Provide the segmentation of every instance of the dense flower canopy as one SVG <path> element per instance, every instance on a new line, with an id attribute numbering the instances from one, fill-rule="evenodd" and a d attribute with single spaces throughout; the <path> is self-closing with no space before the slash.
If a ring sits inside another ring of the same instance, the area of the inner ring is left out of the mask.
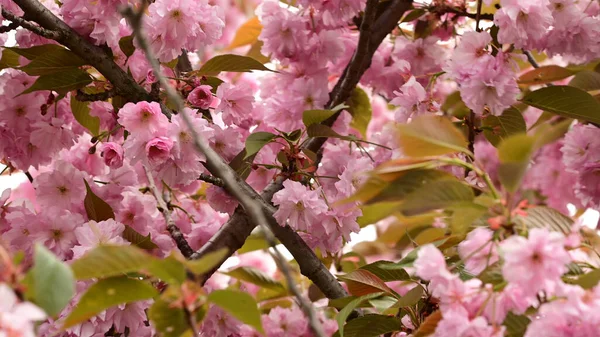
<path id="1" fill-rule="evenodd" d="M 600 326 L 600 235 L 582 222 L 584 212 L 600 208 L 600 2 L 591 0 L 430 0 L 302 0 L 296 1 L 260 0 L 1 0 L 3 25 L 0 29 L 0 158 L 6 175 L 26 174 L 28 181 L 0 196 L 0 336 L 84 337 L 125 336 L 281 337 L 286 336 L 485 336 L 597 336 Z M 361 230 L 377 232 L 375 240 L 356 243 L 352 241 Z M 279 252 L 284 246 L 294 259 L 290 262 Z"/>

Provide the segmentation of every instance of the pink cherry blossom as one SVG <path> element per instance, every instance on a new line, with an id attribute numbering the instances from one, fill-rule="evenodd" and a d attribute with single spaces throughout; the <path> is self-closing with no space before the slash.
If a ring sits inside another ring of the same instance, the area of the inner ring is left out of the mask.
<path id="1" fill-rule="evenodd" d="M 146 102 L 140 102 L 138 103 L 128 103 L 120 109 L 118 122 L 122 125 L 130 132 L 136 134 L 136 136 L 141 137 L 159 136 L 158 133 L 165 129 L 168 124 L 168 120 L 166 116 L 162 114 L 161 109 L 159 104 L 155 102 L 150 103 Z"/>
<path id="2" fill-rule="evenodd" d="M 36 321 L 40 321 L 46 318 L 44 311 L 35 305 L 29 302 L 20 302 L 11 288 L 6 283 L 0 283 L 0 298 L 3 298 L 0 302 L 0 335 L 11 337 L 32 337 L 36 336 L 34 329 Z"/>
<path id="3" fill-rule="evenodd" d="M 123 166 L 123 161 L 124 151 L 121 145 L 113 142 L 108 142 L 102 144 L 99 149 L 100 153 L 103 158 L 106 165 L 112 168 L 119 168 Z"/>
<path id="4" fill-rule="evenodd" d="M 458 249 L 460 257 L 465 261 L 465 268 L 472 274 L 477 275 L 483 271 L 487 267 L 498 261 L 498 254 L 496 250 L 495 244 L 492 239 L 494 233 L 487 228 L 479 227 L 469 233 L 464 241 L 459 244 Z"/>
<path id="5" fill-rule="evenodd" d="M 502 242 L 500 246 L 504 263 L 502 271 L 504 277 L 510 284 L 514 283 L 523 289 L 526 294 L 534 294 L 541 290 L 552 291 L 556 283 L 560 281 L 560 276 L 566 272 L 567 268 L 566 264 L 570 262 L 571 260 L 564 247 L 564 236 L 557 232 L 551 232 L 546 229 L 534 228 L 530 230 L 528 238 L 517 236 L 512 236 Z"/>
<path id="6" fill-rule="evenodd" d="M 301 184 L 301 183 L 288 180 L 283 183 L 284 189 L 276 193 L 273 198 L 273 203 L 279 207 L 274 216 L 280 225 L 285 226 L 286 224 L 297 230 L 304 231 L 310 231 L 311 226 L 319 223 L 319 217 L 328 210 L 324 201 L 320 199 L 319 190 L 311 190 Z"/>
<path id="7" fill-rule="evenodd" d="M 211 105 L 214 99 L 211 91 L 211 87 L 207 85 L 200 85 L 192 90 L 189 94 L 187 98 L 192 105 L 197 107 L 201 109 L 208 109 Z"/>

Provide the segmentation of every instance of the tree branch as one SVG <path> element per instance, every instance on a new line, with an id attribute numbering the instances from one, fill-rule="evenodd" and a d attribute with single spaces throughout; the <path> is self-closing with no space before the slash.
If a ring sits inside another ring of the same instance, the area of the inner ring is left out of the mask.
<path id="1" fill-rule="evenodd" d="M 151 191 L 157 202 L 158 207 L 160 210 L 167 224 L 167 229 L 170 235 L 175 242 L 178 248 L 183 255 L 188 259 L 194 252 L 180 230 L 175 224 L 171 217 L 171 213 L 161 193 L 156 186 L 152 175 L 149 169 L 144 165 L 144 170 L 149 184 L 149 188 Z"/>
<path id="2" fill-rule="evenodd" d="M 370 30 L 370 38 L 362 42 L 355 52 L 355 54 L 330 95 L 331 99 L 326 106 L 330 107 L 346 101 L 362 75 L 370 65 L 370 60 L 381 42 L 396 26 L 401 17 L 411 6 L 412 0 L 392 0 L 389 8 L 380 15 Z M 274 232 L 279 240 L 292 254 L 301 267 L 302 274 L 306 276 L 329 298 L 333 299 L 347 296 L 346 292 L 296 232 L 287 226 L 281 229 L 275 228 Z M 255 227 L 243 210 L 239 207 L 231 217 L 209 241 L 202 248 L 192 255 L 192 259 L 196 259 L 227 246 L 232 254 L 242 246 Z M 274 194 L 283 188 L 284 177 L 280 176 L 266 187 L 260 196 L 263 200 L 271 200 Z M 317 154 L 325 142 L 326 138 L 315 138 L 308 142 L 306 147 Z M 322 123 L 331 127 L 337 118 L 337 114 Z M 370 23 L 360 29 L 366 32 Z M 216 269 L 209 272 L 204 276 L 208 278 Z M 265 202 L 265 207 L 273 207 Z M 266 215 L 271 219 L 271 214 Z M 371 13 L 367 14 L 372 17 Z"/>
<path id="3" fill-rule="evenodd" d="M 111 90 L 93 94 L 87 94 L 80 90 L 77 90 L 75 98 L 79 101 L 84 102 L 105 101 L 110 98 L 115 96 L 116 94 L 114 90 Z"/>
<path id="4" fill-rule="evenodd" d="M 56 40 L 60 37 L 60 33 L 56 31 L 44 28 L 32 23 L 32 22 L 28 21 L 23 18 L 18 16 L 2 7 L 2 16 L 12 22 L 11 25 L 15 24 L 33 32 L 36 34 L 46 38 Z"/>
<path id="5" fill-rule="evenodd" d="M 266 238 L 274 253 L 275 261 L 285 277 L 289 288 L 298 300 L 300 306 L 308 318 L 311 329 L 317 337 L 325 337 L 325 335 L 312 304 L 303 297 L 296 285 L 286 260 L 276 248 L 276 241 L 270 228 L 263 210 L 263 205 L 236 182 L 240 179 L 229 165 L 209 146 L 207 141 L 195 131 L 191 117 L 184 113 L 181 115 L 190 132 L 197 151 L 205 155 L 206 161 L 205 166 L 216 176 L 224 181 L 226 190 L 237 199 L 246 211 L 253 223 L 262 227 Z M 142 31 L 141 16 L 146 6 L 142 7 L 136 14 L 130 6 L 122 13 L 128 20 L 140 47 L 144 52 L 154 71 L 155 75 L 171 101 L 176 105 L 178 111 L 183 111 L 185 107 L 184 101 L 177 91 L 170 85 L 167 79 L 161 72 L 160 65 L 152 53 Z M 148 179 L 152 179 L 149 171 L 145 168 Z"/>
<path id="6" fill-rule="evenodd" d="M 26 14 L 27 18 L 36 23 L 43 29 L 55 32 L 57 35 L 50 38 L 64 45 L 95 68 L 107 79 L 112 83 L 117 93 L 133 102 L 144 101 L 152 101 L 150 95 L 131 77 L 113 61 L 112 57 L 105 52 L 101 47 L 94 45 L 82 37 L 64 22 L 55 15 L 37 0 L 13 0 Z M 35 34 L 39 33 L 32 30 Z"/>
<path id="7" fill-rule="evenodd" d="M 16 22 L 12 21 L 9 25 L 5 26 L 1 26 L 0 29 L 0 33 L 6 33 L 15 29 L 19 27 L 20 25 Z M 2 15 L 5 17 L 7 16 Z"/>
<path id="8" fill-rule="evenodd" d="M 216 186 L 220 187 L 224 187 L 225 185 L 222 179 L 210 175 L 204 174 L 200 174 L 199 180 L 201 180 L 209 183 Z"/>

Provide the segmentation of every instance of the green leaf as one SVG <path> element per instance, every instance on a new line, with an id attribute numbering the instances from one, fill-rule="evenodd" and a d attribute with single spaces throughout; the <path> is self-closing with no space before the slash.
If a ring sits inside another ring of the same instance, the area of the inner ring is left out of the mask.
<path id="1" fill-rule="evenodd" d="M 140 271 L 153 262 L 154 258 L 135 246 L 129 246 L 101 245 L 88 252 L 83 256 L 73 262 L 71 266 L 78 280 L 116 276 L 132 272 Z"/>
<path id="2" fill-rule="evenodd" d="M 198 70 L 192 73 L 197 76 L 203 75 L 206 76 L 215 76 L 224 71 L 227 72 L 249 72 L 253 70 L 271 71 L 260 62 L 250 57 L 230 54 L 216 56 L 209 60 Z"/>
<path id="3" fill-rule="evenodd" d="M 19 55 L 23 56 L 29 60 L 32 60 L 42 55 L 54 53 L 58 52 L 62 50 L 66 50 L 65 48 L 57 44 L 47 44 L 45 45 L 40 45 L 27 48 L 10 47 L 4 48 L 14 52 Z"/>
<path id="4" fill-rule="evenodd" d="M 0 70 L 1 70 L 8 68 L 15 68 L 19 66 L 20 65 L 19 60 L 19 54 L 9 49 L 3 49 L 2 52 L 2 56 L 0 60 Z"/>
<path id="5" fill-rule="evenodd" d="M 506 337 L 523 337 L 531 320 L 524 315 L 516 315 L 511 312 L 508 312 L 504 321 L 502 325 L 506 327 Z"/>
<path id="6" fill-rule="evenodd" d="M 512 107 L 507 109 L 499 116 L 495 116 L 491 115 L 482 120 L 482 125 L 484 127 L 484 135 L 489 142 L 495 146 L 498 146 L 501 141 L 511 135 L 526 132 L 526 124 L 522 115 L 518 109 Z"/>
<path id="7" fill-rule="evenodd" d="M 587 91 L 591 91 L 600 89 L 600 73 L 595 71 L 587 70 L 583 70 L 575 75 L 568 85 Z"/>
<path id="8" fill-rule="evenodd" d="M 371 272 L 367 270 L 359 269 L 344 275 L 340 275 L 337 277 L 347 285 L 349 293 L 355 296 L 361 296 L 372 293 L 379 292 L 384 292 L 388 294 L 394 294 L 393 290 L 388 287 L 381 279 Z"/>
<path id="9" fill-rule="evenodd" d="M 268 132 L 256 132 L 251 134 L 247 137 L 245 146 L 246 154 L 244 160 L 251 156 L 257 154 L 262 148 L 278 136 Z"/>
<path id="10" fill-rule="evenodd" d="M 74 53 L 66 49 L 58 49 L 49 53 L 45 53 L 35 58 L 30 63 L 18 69 L 32 76 L 48 75 L 76 69 L 77 68 L 86 64 L 87 62 L 82 59 Z"/>
<path id="11" fill-rule="evenodd" d="M 498 170 L 499 179 L 503 186 L 510 192 L 515 192 L 519 187 L 521 181 L 524 176 L 530 161 L 534 148 L 535 139 L 525 134 L 517 134 L 510 137 L 501 142 L 498 148 L 498 152 L 500 163 Z"/>
<path id="12" fill-rule="evenodd" d="M 362 214 L 357 220 L 357 222 L 361 228 L 371 224 L 373 224 L 389 216 L 394 212 L 399 209 L 401 202 L 380 202 L 378 203 L 370 204 L 361 206 Z"/>
<path id="13" fill-rule="evenodd" d="M 421 298 L 423 295 L 424 291 L 422 287 L 418 285 L 416 286 L 410 290 L 403 296 L 392 306 L 395 308 L 400 308 L 412 306 L 418 303 Z"/>
<path id="14" fill-rule="evenodd" d="M 564 79 L 575 74 L 576 72 L 563 67 L 555 65 L 547 65 L 532 70 L 520 76 L 518 80 L 518 84 L 531 85 L 536 85 L 549 83 Z"/>
<path id="15" fill-rule="evenodd" d="M 107 279 L 103 279 L 92 285 L 82 296 L 77 305 L 66 319 L 63 328 L 67 328 L 84 321 L 98 314 L 107 309 L 118 305 L 152 298 L 159 294 L 156 289 L 146 282 L 121 276 L 122 277 L 112 277 Z"/>
<path id="16" fill-rule="evenodd" d="M 261 333 L 264 333 L 261 322 L 261 315 L 256 302 L 252 297 L 252 296 L 247 293 L 235 290 L 216 290 L 208 295 L 208 301 L 213 303 L 220 307 L 234 317 L 242 322 L 251 326 Z"/>
<path id="17" fill-rule="evenodd" d="M 263 42 L 259 40 L 252 44 L 250 48 L 246 54 L 247 57 L 250 57 L 264 64 L 270 61 L 270 57 L 266 56 L 262 54 L 262 50 Z"/>
<path id="18" fill-rule="evenodd" d="M 488 208 L 474 203 L 462 203 L 450 208 L 453 212 L 450 221 L 450 227 L 453 234 L 465 234 L 476 219 L 478 219 L 488 212 Z"/>
<path id="19" fill-rule="evenodd" d="M 600 269 L 595 269 L 590 272 L 584 274 L 573 280 L 566 281 L 569 282 L 567 283 L 578 285 L 582 287 L 584 289 L 590 289 L 596 286 L 600 281 Z"/>
<path id="20" fill-rule="evenodd" d="M 42 245 L 36 244 L 34 250 L 34 264 L 30 271 L 32 291 L 31 294 L 35 300 L 34 302 L 48 314 L 52 316 L 58 315 L 69 302 L 75 293 L 75 279 L 72 271 L 67 264 L 61 261 Z"/>
<path id="21" fill-rule="evenodd" d="M 440 309 L 428 315 L 425 319 L 414 333 L 414 337 L 425 337 L 430 335 L 434 333 L 436 329 L 439 322 L 443 318 Z"/>
<path id="22" fill-rule="evenodd" d="M 230 50 L 238 47 L 252 44 L 256 42 L 262 30 L 262 25 L 257 17 L 253 17 L 241 25 L 236 32 L 235 36 L 230 44 L 226 49 Z"/>
<path id="23" fill-rule="evenodd" d="M 459 91 L 456 91 L 446 97 L 446 99 L 442 105 L 441 110 L 447 114 L 445 115 L 450 115 L 459 118 L 464 118 L 469 115 L 470 109 L 466 106 L 461 97 Z"/>
<path id="24" fill-rule="evenodd" d="M 544 228 L 567 235 L 571 232 L 571 228 L 574 222 L 571 218 L 550 207 L 538 206 L 527 209 L 527 214 L 524 216 L 517 216 L 515 219 L 516 222 L 528 228 Z"/>
<path id="25" fill-rule="evenodd" d="M 555 124 L 545 123 L 537 127 L 533 135 L 535 139 L 535 143 L 533 149 L 535 151 L 539 150 L 543 146 L 554 142 L 563 137 L 568 131 L 573 120 L 569 118 L 567 118 L 561 121 L 560 121 Z"/>
<path id="26" fill-rule="evenodd" d="M 412 10 L 406 15 L 405 15 L 401 22 L 410 22 L 418 19 L 422 16 L 428 12 L 423 8 L 417 8 Z"/>
<path id="27" fill-rule="evenodd" d="M 155 259 L 146 267 L 149 272 L 156 277 L 169 284 L 173 284 L 178 285 L 182 284 L 186 279 L 186 272 L 185 267 L 182 262 L 178 260 L 172 255 L 171 255 L 163 259 Z"/>
<path id="28" fill-rule="evenodd" d="M 363 138 L 366 138 L 366 132 L 370 121 L 372 116 L 372 109 L 369 97 L 363 89 L 356 87 L 353 91 L 350 97 L 347 102 L 349 106 L 348 110 L 352 116 L 352 120 L 350 124 L 351 127 L 359 131 Z"/>
<path id="29" fill-rule="evenodd" d="M 100 118 L 90 115 L 89 102 L 81 102 L 76 99 L 75 95 L 71 95 L 70 103 L 71 107 L 72 113 L 77 122 L 85 128 L 94 136 L 98 136 L 100 128 Z"/>
<path id="30" fill-rule="evenodd" d="M 118 43 L 121 50 L 125 55 L 126 57 L 130 57 L 135 51 L 135 47 L 133 42 L 134 40 L 133 34 L 128 36 L 125 36 L 120 39 Z"/>
<path id="31" fill-rule="evenodd" d="M 285 289 L 284 285 L 274 279 L 260 270 L 256 268 L 250 267 L 239 267 L 234 269 L 223 273 L 237 279 L 244 281 L 266 288 L 278 290 Z"/>
<path id="32" fill-rule="evenodd" d="M 337 113 L 336 111 L 330 110 L 305 110 L 302 116 L 302 120 L 304 124 L 307 128 L 314 124 L 319 124 L 326 120 L 330 117 Z"/>
<path id="33" fill-rule="evenodd" d="M 148 317 L 162 337 L 179 337 L 188 329 L 189 325 L 183 309 L 175 306 L 171 306 L 171 303 L 159 298 L 155 300 L 155 301 L 148 311 Z"/>
<path id="34" fill-rule="evenodd" d="M 376 196 L 368 200 L 362 200 L 369 203 L 388 201 L 397 201 L 404 200 L 411 195 L 422 188 L 426 187 L 434 181 L 443 180 L 451 180 L 456 181 L 456 178 L 451 174 L 445 171 L 430 169 L 417 169 L 413 170 L 407 171 L 398 178 L 392 182 L 387 184 Z"/>
<path id="35" fill-rule="evenodd" d="M 18 95 L 21 95 L 37 91 L 50 90 L 55 91 L 60 94 L 65 94 L 70 91 L 82 88 L 91 83 L 92 80 L 88 73 L 77 68 L 67 70 L 54 74 L 41 76 L 27 89 Z"/>
<path id="36" fill-rule="evenodd" d="M 392 316 L 379 315 L 375 314 L 369 314 L 355 319 L 354 319 L 347 323 L 344 328 L 345 333 L 344 334 L 345 337 L 377 337 L 383 334 L 401 330 L 400 320 Z"/>
<path id="37" fill-rule="evenodd" d="M 246 150 L 244 149 L 239 153 L 230 161 L 229 165 L 242 179 L 246 179 L 252 171 L 252 163 L 256 155 L 251 155 L 246 158 Z"/>
<path id="38" fill-rule="evenodd" d="M 209 76 L 207 77 L 203 77 L 201 81 L 201 84 L 207 85 L 211 86 L 211 92 L 215 95 L 218 88 L 224 81 L 216 77 L 213 77 Z"/>
<path id="39" fill-rule="evenodd" d="M 403 214 L 408 216 L 420 214 L 430 211 L 444 208 L 466 202 L 471 202 L 475 197 L 473 190 L 471 187 L 457 180 L 437 180 L 423 186 L 407 196 L 400 208 Z"/>
<path id="40" fill-rule="evenodd" d="M 591 95 L 585 91 L 571 86 L 552 86 L 542 88 L 527 94 L 522 100 L 525 104 L 566 117 L 599 124 L 600 122 L 600 102 Z"/>
<path id="41" fill-rule="evenodd" d="M 99 197 L 93 193 L 88 183 L 84 179 L 84 185 L 85 183 L 87 193 L 84 199 L 84 206 L 89 220 L 92 220 L 98 222 L 104 221 L 110 219 L 114 219 L 115 216 L 111 206 L 104 201 Z"/>
<path id="42" fill-rule="evenodd" d="M 398 268 L 391 269 L 385 268 L 396 264 L 394 262 L 386 261 L 376 261 L 376 262 L 369 264 L 360 267 L 361 270 L 366 270 L 372 273 L 378 277 L 383 281 L 386 282 L 404 280 L 410 280 L 410 275 L 403 269 L 396 269 Z"/>
<path id="43" fill-rule="evenodd" d="M 410 124 L 406 124 L 398 126 L 399 132 L 400 148 L 405 155 L 412 157 L 419 157 L 434 156 L 458 152 L 469 153 L 467 146 L 467 141 L 461 131 L 447 118 L 433 115 L 421 115 L 414 118 Z"/>
<path id="44" fill-rule="evenodd" d="M 264 235 L 260 234 L 251 234 L 246 240 L 241 248 L 237 250 L 237 254 L 242 254 L 258 250 L 266 249 L 271 246 L 265 241 Z"/>
<path id="45" fill-rule="evenodd" d="M 142 249 L 149 250 L 153 250 L 159 247 L 152 241 L 150 232 L 148 235 L 144 236 L 135 230 L 129 225 L 125 225 L 125 228 L 121 235 L 126 240 L 136 246 Z"/>
<path id="46" fill-rule="evenodd" d="M 344 140 L 355 140 L 355 138 L 348 136 L 344 136 L 334 131 L 331 127 L 321 124 L 311 124 L 307 129 L 307 133 L 309 137 L 314 138 L 336 138 Z"/>
<path id="47" fill-rule="evenodd" d="M 186 267 L 192 272 L 198 275 L 203 274 L 211 270 L 219 264 L 228 256 L 229 252 L 228 248 L 224 247 L 216 251 L 208 253 L 199 259 L 195 260 L 189 260 L 185 262 Z"/>
<path id="48" fill-rule="evenodd" d="M 347 319 L 354 309 L 356 309 L 362 302 L 384 295 L 380 292 L 378 293 L 373 293 L 362 296 L 354 299 L 349 303 L 337 314 L 336 318 L 339 328 L 339 333 L 340 337 L 344 337 L 344 326 Z"/>

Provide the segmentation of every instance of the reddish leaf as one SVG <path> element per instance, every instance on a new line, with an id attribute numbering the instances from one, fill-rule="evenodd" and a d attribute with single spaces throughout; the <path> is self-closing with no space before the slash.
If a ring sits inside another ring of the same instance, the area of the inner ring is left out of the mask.
<path id="1" fill-rule="evenodd" d="M 380 292 L 391 294 L 395 293 L 382 280 L 370 271 L 358 269 L 346 275 L 338 276 L 338 278 L 347 284 L 350 293 L 355 296 L 362 296 L 373 293 Z"/>

